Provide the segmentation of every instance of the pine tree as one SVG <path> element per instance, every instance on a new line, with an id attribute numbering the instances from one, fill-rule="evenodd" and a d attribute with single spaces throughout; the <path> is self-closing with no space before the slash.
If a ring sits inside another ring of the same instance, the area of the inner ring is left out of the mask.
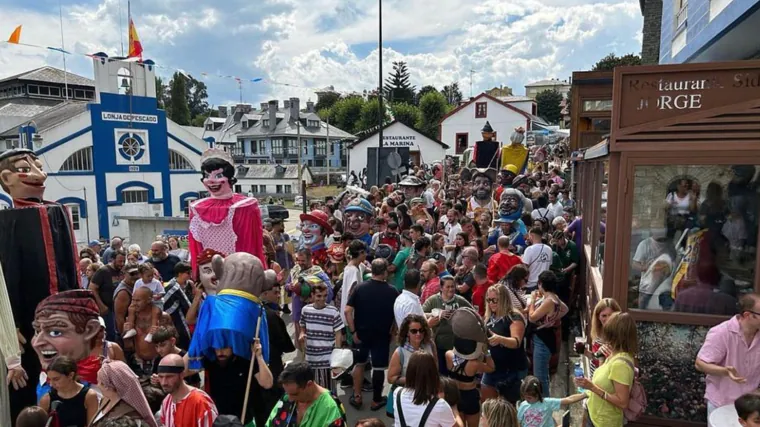
<path id="1" fill-rule="evenodd" d="M 169 113 L 170 115 L 170 119 L 180 125 L 189 125 L 191 119 L 189 106 L 187 97 L 186 78 L 180 72 L 175 72 L 175 73 L 170 84 L 170 92 L 171 96 Z"/>
<path id="2" fill-rule="evenodd" d="M 415 99 L 415 87 L 409 84 L 410 75 L 405 62 L 401 61 L 393 62 L 393 71 L 386 79 L 384 87 L 385 95 L 389 102 L 396 103 L 400 102 L 413 103 Z"/>
<path id="3" fill-rule="evenodd" d="M 449 85 L 444 86 L 441 92 L 447 100 L 448 104 L 456 107 L 461 103 L 463 95 L 460 90 L 457 82 L 454 82 Z"/>

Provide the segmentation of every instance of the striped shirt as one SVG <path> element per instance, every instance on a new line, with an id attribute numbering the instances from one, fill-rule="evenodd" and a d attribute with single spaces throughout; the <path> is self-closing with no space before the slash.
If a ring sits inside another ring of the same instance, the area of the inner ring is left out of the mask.
<path id="1" fill-rule="evenodd" d="M 212 399 L 203 391 L 194 387 L 190 387 L 191 391 L 188 395 L 178 402 L 175 403 L 171 394 L 167 395 L 164 400 L 161 407 L 161 424 L 166 427 L 212 427 L 218 415 L 217 409 Z"/>
<path id="2" fill-rule="evenodd" d="M 306 345 L 305 354 L 306 360 L 311 368 L 330 368 L 330 358 L 335 345 L 335 332 L 343 328 L 344 324 L 338 311 L 333 305 L 327 305 L 320 309 L 316 308 L 313 304 L 307 304 L 302 310 L 300 322 L 301 328 L 305 329 L 306 333 Z"/>

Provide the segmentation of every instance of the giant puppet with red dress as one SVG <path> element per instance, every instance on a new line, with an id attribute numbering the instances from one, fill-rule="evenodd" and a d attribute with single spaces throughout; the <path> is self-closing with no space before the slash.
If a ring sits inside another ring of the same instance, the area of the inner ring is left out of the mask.
<path id="1" fill-rule="evenodd" d="M 43 199 L 47 175 L 44 171 L 42 163 L 31 149 L 11 149 L 0 154 L 0 186 L 13 199 L 13 209 L 0 210 L 0 262 L 2 266 L 0 284 L 4 283 L 4 292 L 0 293 L 2 307 L 11 307 L 12 314 L 5 309 L 0 315 L 4 333 L 0 333 L 0 351 L 6 365 L 0 367 L 0 378 L 4 377 L 6 368 L 14 386 L 22 385 L 17 380 L 23 371 L 29 379 L 23 387 L 11 387 L 9 403 L 5 401 L 4 390 L 0 393 L 0 415 L 10 406 L 10 416 L 14 418 L 22 408 L 36 404 L 35 386 L 40 372 L 40 361 L 31 346 L 34 331 L 32 324 L 35 319 L 35 309 L 39 303 L 49 296 L 62 291 L 79 288 L 79 279 L 76 243 L 69 214 L 64 206 Z M 23 353 L 19 354 L 19 342 L 24 342 Z"/>
<path id="2" fill-rule="evenodd" d="M 190 257 L 194 269 L 197 269 L 196 259 L 206 249 L 211 249 L 226 255 L 238 252 L 247 252 L 257 257 L 266 267 L 266 260 L 263 248 L 263 226 L 260 209 L 257 199 L 234 193 L 232 188 L 236 182 L 234 163 L 229 153 L 219 149 L 212 148 L 204 151 L 201 160 L 202 181 L 210 196 L 191 203 L 189 210 L 189 230 L 188 234 Z"/>

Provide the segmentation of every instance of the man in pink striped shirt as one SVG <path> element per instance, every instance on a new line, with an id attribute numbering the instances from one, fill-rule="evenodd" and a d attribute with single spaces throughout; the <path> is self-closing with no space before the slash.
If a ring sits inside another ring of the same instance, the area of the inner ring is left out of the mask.
<path id="1" fill-rule="evenodd" d="M 164 357 L 161 361 L 158 368 L 158 374 L 161 387 L 168 394 L 161 405 L 161 424 L 166 427 L 211 427 L 219 414 L 213 401 L 204 391 L 187 385 L 184 381 L 186 367 L 183 358 L 176 354 L 171 354 Z"/>
<path id="2" fill-rule="evenodd" d="M 757 390 L 760 383 L 760 317 L 760 295 L 756 294 L 743 295 L 739 302 L 739 314 L 709 330 L 704 343 L 697 356 L 695 365 L 698 370 L 706 374 L 706 387 L 705 398 L 707 402 L 708 416 L 719 407 L 732 404 L 740 396 Z"/>

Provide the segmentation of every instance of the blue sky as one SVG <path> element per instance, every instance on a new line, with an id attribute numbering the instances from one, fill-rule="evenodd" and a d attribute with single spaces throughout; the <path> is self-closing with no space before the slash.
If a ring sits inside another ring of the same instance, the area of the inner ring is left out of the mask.
<path id="1" fill-rule="evenodd" d="M 200 79 L 200 72 L 266 79 L 296 86 L 286 86 L 269 83 L 248 83 L 243 86 L 243 101 L 256 104 L 271 99 L 285 99 L 293 96 L 316 100 L 313 89 L 333 85 L 336 90 L 347 92 L 374 88 L 377 83 L 377 0 L 169 0 L 132 0 L 132 14 L 146 54 L 158 64 L 184 70 Z M 406 60 L 417 88 L 430 84 L 440 88 L 456 80 L 469 96 L 469 69 L 474 69 L 473 87 L 475 94 L 498 85 L 509 85 L 516 94 L 524 94 L 524 84 L 546 78 L 568 79 L 574 70 L 586 70 L 607 53 L 623 54 L 640 52 L 642 20 L 637 0 L 483 0 L 477 3 L 465 0 L 383 0 L 384 39 L 383 50 L 384 70 L 389 70 L 393 61 Z M 62 0 L 65 48 L 82 53 L 106 52 L 110 55 L 120 55 L 122 40 L 126 48 L 126 0 Z M 58 0 L 0 0 L 0 40 L 17 25 L 23 24 L 22 42 L 60 47 Z M 4 44 L 0 46 L 0 78 L 47 64 L 63 68 L 61 55 L 38 49 Z M 210 77 L 207 81 L 211 105 L 234 103 L 240 98 L 237 81 Z M 69 57 L 66 64 L 71 71 L 91 78 L 92 74 L 89 58 Z M 168 77 L 173 71 L 165 69 L 158 72 Z"/>

